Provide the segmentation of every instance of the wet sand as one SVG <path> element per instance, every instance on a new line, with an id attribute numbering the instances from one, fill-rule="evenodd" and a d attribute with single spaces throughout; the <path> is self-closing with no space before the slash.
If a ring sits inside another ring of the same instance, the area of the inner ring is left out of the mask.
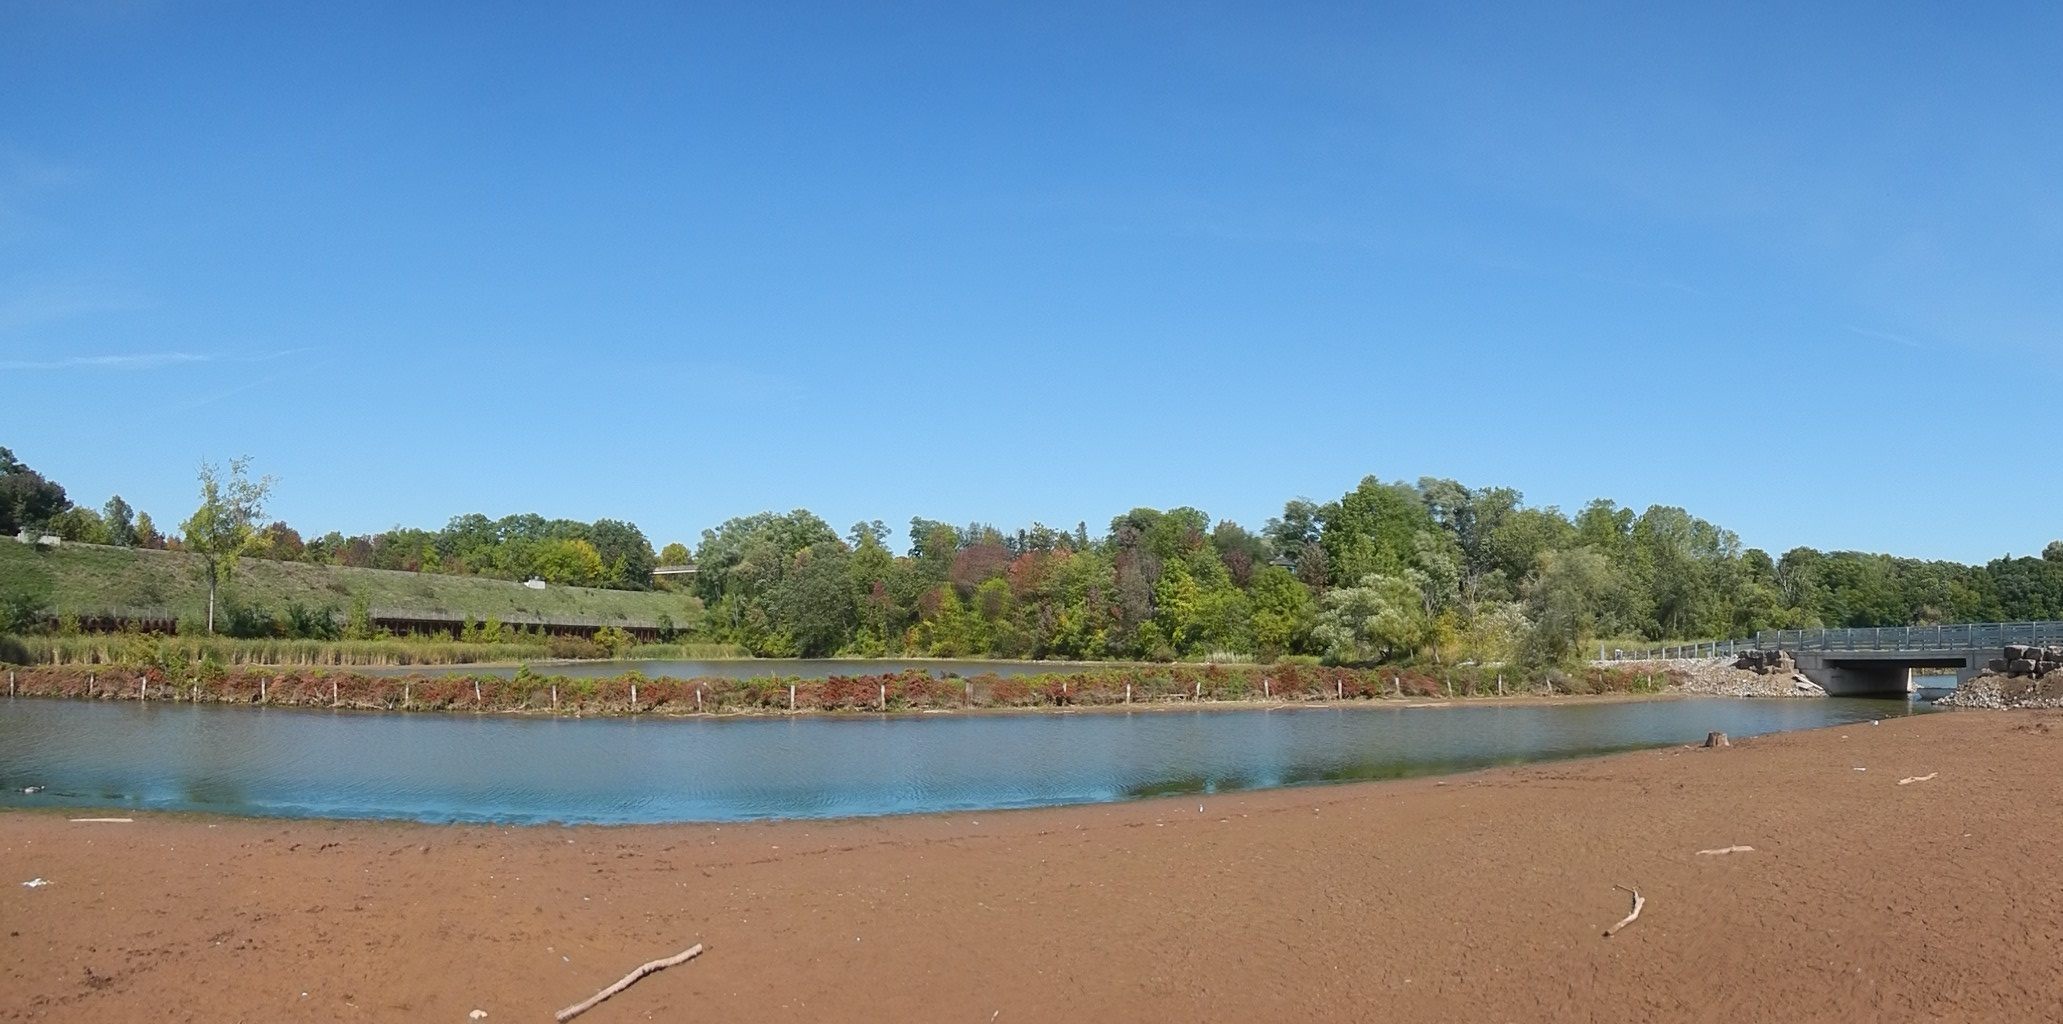
<path id="1" fill-rule="evenodd" d="M 468 1021 L 545 1021 L 645 961 L 705 942 L 703 957 L 646 978 L 581 1021 L 1432 1021 L 2057 1020 L 2063 1013 L 2063 892 L 2052 883 L 2063 836 L 2063 712 L 1957 712 L 1767 737 L 1719 750 L 1680 748 L 1428 779 L 1029 811 L 750 825 L 498 828 L 140 816 L 131 824 L 70 823 L 80 813 L 0 813 L 0 1021 Z M 1629 909 L 1616 884 L 1638 887 L 1649 902 L 1640 918 L 1611 939 L 1601 933 Z"/>

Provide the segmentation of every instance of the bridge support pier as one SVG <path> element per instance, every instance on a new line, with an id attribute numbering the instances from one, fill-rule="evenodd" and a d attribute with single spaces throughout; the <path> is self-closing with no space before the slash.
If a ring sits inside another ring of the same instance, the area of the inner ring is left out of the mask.
<path id="1" fill-rule="evenodd" d="M 1990 654 L 1984 651 L 1950 652 L 1801 651 L 1795 654 L 1798 670 L 1833 696 L 1907 696 L 1916 690 L 1916 668 L 1953 669 L 1958 683 L 1981 673 Z"/>

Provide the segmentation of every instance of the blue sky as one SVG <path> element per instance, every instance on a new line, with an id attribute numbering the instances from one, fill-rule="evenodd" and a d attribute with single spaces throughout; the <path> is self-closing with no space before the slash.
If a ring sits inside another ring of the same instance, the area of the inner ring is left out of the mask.
<path id="1" fill-rule="evenodd" d="M 2063 537 L 2055 390 L 2063 364 L 2063 9 L 2053 5 L 1769 4 L 1695 13 L 1672 5 L 505 5 L 0 2 L 0 442 L 95 505 L 115 491 L 169 523 L 190 510 L 195 463 L 245 453 L 280 479 L 273 511 L 309 532 L 439 524 L 460 511 L 630 518 L 660 545 L 740 513 L 807 506 L 839 526 L 864 518 L 1102 525 L 1126 507 L 1188 504 L 1256 526 L 1292 495 L 1333 498 L 1366 474 L 1510 484 L 1539 504 L 1681 504 L 1774 551 L 1800 544 L 1980 561 Z"/>

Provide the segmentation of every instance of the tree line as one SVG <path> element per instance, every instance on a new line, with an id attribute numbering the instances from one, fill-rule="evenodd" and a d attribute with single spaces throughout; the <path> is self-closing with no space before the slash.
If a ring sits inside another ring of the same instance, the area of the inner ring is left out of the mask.
<path id="1" fill-rule="evenodd" d="M 1015 531 L 913 518 L 902 554 L 890 549 L 891 530 L 876 519 L 840 532 L 809 510 L 739 516 L 704 532 L 693 552 L 677 542 L 657 553 L 631 522 L 460 515 L 438 531 L 402 528 L 366 536 L 304 540 L 283 522 L 252 529 L 241 550 L 257 557 L 630 588 L 650 587 L 653 565 L 694 562 L 692 589 L 706 606 L 699 639 L 736 644 L 760 656 L 893 655 L 1083 659 L 1316 656 L 1342 664 L 1405 661 L 1566 663 L 1603 643 L 1744 636 L 1765 629 L 2063 618 L 2063 540 L 2049 544 L 2041 557 L 2001 558 L 1980 566 L 1800 547 L 1777 556 L 1741 545 L 1738 535 L 1673 506 L 1632 509 L 1601 498 L 1574 512 L 1525 505 L 1519 491 L 1427 477 L 1410 483 L 1369 477 L 1333 501 L 1290 500 L 1257 531 L 1193 508 L 1133 508 L 1098 534 L 1036 523 Z M 11 516 L 62 524 L 73 511 L 58 488 L 54 505 L 35 477 L 0 448 L 0 500 L 13 500 Z M 78 521 L 116 519 L 86 510 Z"/>
<path id="2" fill-rule="evenodd" d="M 526 514 L 492 519 L 478 513 L 453 517 L 440 531 L 401 527 L 377 533 L 347 536 L 335 530 L 310 540 L 284 521 L 237 523 L 236 547 L 241 555 L 278 561 L 523 580 L 538 578 L 553 584 L 639 590 L 649 589 L 657 557 L 645 535 L 633 524 L 605 518 L 591 523 Z M 171 535 L 161 534 L 148 513 L 137 512 L 117 494 L 99 510 L 71 503 L 62 487 L 19 462 L 7 448 L 0 448 L 0 535 L 13 535 L 25 528 L 48 532 L 69 542 L 180 550 L 196 549 L 190 528 Z M 204 467 L 202 512 L 210 511 L 214 501 L 208 492 L 211 467 Z"/>

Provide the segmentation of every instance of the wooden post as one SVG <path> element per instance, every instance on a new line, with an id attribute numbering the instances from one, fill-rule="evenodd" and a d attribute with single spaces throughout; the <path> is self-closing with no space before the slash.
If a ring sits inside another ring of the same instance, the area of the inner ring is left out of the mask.
<path id="1" fill-rule="evenodd" d="M 1503 696 L 1505 692 L 1503 676 L 1499 672 L 1497 679 L 1498 695 Z"/>
<path id="2" fill-rule="evenodd" d="M 879 685 L 879 709 L 885 712 L 885 682 Z"/>
<path id="3" fill-rule="evenodd" d="M 260 701 L 261 705 L 266 702 L 267 696 L 267 685 L 269 678 L 261 676 Z"/>
<path id="4" fill-rule="evenodd" d="M 480 685 L 476 677 L 473 681 L 473 688 L 475 689 L 476 705 L 477 706 L 483 703 Z"/>
<path id="5" fill-rule="evenodd" d="M 703 705 L 703 694 L 702 689 L 699 685 L 696 690 L 696 704 L 698 713 L 702 711 Z"/>
<path id="6" fill-rule="evenodd" d="M 789 710 L 795 710 L 796 704 L 796 684 L 790 684 L 789 688 Z"/>
<path id="7" fill-rule="evenodd" d="M 1201 695 L 1201 685 L 1199 680 L 1195 685 L 1194 700 L 1200 701 Z"/>
<path id="8" fill-rule="evenodd" d="M 1272 679 L 1269 677 L 1264 677 L 1264 698 L 1272 698 Z"/>
<path id="9" fill-rule="evenodd" d="M 406 680 L 404 682 L 404 692 L 403 709 L 406 710 L 411 702 L 411 698 L 412 684 Z"/>
<path id="10" fill-rule="evenodd" d="M 1130 703 L 1132 699 L 1132 684 L 1127 681 L 1126 690 L 1125 702 Z"/>
<path id="11" fill-rule="evenodd" d="M 332 682 L 332 708 L 338 705 L 338 682 L 333 677 Z"/>
<path id="12" fill-rule="evenodd" d="M 1401 682 L 1400 677 L 1393 675 L 1393 687 L 1395 695 L 1401 699 Z"/>
<path id="13" fill-rule="evenodd" d="M 1343 680 L 1336 679 L 1336 699 L 1343 699 Z"/>
<path id="14" fill-rule="evenodd" d="M 558 708 L 558 698 L 555 681 L 550 686 L 551 700 L 551 706 L 555 713 Z"/>

